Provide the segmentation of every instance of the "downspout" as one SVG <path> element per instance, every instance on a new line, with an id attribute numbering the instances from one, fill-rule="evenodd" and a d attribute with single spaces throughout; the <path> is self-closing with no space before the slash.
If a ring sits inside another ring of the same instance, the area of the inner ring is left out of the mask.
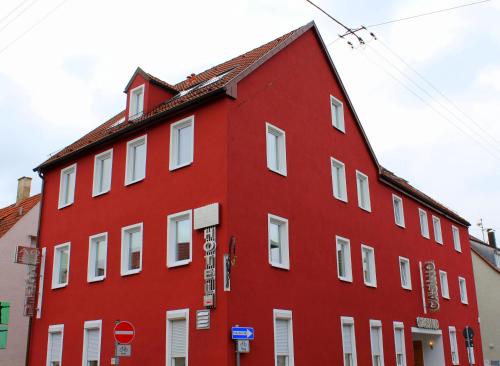
<path id="1" fill-rule="evenodd" d="M 39 205 L 39 212 L 37 232 L 37 239 L 35 245 L 39 249 L 39 242 L 41 227 L 42 210 L 43 206 L 44 196 L 44 178 L 43 173 L 39 170 L 37 170 L 38 175 L 42 181 L 41 196 Z M 25 366 L 29 366 L 29 358 L 31 338 L 32 328 L 32 317 L 29 317 L 28 326 L 28 333 L 26 350 L 25 361 Z M 39 281 L 36 281 L 36 288 L 35 293 L 38 293 L 38 289 Z M 37 278 L 40 274 L 39 272 Z"/>

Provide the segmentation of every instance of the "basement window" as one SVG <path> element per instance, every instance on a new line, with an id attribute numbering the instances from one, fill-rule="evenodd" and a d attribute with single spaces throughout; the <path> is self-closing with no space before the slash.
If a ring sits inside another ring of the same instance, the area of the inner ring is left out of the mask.
<path id="1" fill-rule="evenodd" d="M 129 108 L 129 119 L 134 119 L 142 116 L 144 107 L 144 84 L 135 88 L 130 91 Z"/>

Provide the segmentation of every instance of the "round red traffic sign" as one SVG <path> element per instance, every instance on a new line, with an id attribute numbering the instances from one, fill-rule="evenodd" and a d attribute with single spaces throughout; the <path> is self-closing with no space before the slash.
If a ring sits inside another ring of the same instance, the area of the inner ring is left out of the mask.
<path id="1" fill-rule="evenodd" d="M 128 344 L 134 339 L 135 335 L 135 329 L 133 325 L 129 322 L 127 321 L 121 321 L 115 325 L 114 332 L 114 337 L 117 342 L 121 344 Z"/>

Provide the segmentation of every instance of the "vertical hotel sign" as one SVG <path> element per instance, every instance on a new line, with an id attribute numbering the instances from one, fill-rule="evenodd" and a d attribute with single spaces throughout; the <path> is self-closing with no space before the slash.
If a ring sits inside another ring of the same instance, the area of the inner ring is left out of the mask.
<path id="1" fill-rule="evenodd" d="M 35 315 L 36 309 L 35 299 L 36 295 L 36 278 L 38 265 L 40 264 L 41 254 L 39 248 L 21 246 L 17 246 L 15 254 L 15 263 L 28 265 L 28 275 L 26 281 L 25 293 L 24 310 L 24 316 L 31 317 Z"/>
<path id="2" fill-rule="evenodd" d="M 436 312 L 440 309 L 439 298 L 437 283 L 437 277 L 435 263 L 432 261 L 426 261 L 423 266 L 424 272 L 424 283 L 426 299 L 426 304 L 430 312 Z"/>
<path id="3" fill-rule="evenodd" d="M 198 208 L 194 210 L 194 229 L 196 230 L 203 229 L 205 242 L 203 246 L 204 252 L 205 264 L 203 276 L 204 284 L 203 306 L 209 309 L 214 309 L 216 306 L 216 250 L 217 246 L 216 241 L 216 227 L 219 223 L 219 203 L 214 203 L 209 205 Z"/>

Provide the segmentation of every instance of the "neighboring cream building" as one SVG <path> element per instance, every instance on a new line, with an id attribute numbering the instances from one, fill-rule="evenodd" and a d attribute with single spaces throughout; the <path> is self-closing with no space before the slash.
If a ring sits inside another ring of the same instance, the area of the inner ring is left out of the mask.
<path id="1" fill-rule="evenodd" d="M 485 366 L 500 366 L 500 250 L 494 246 L 494 236 L 490 234 L 490 241 L 493 245 L 471 236 L 470 240 L 472 252 L 472 259 L 476 288 L 480 319 L 482 344 L 484 356 Z"/>
<path id="2" fill-rule="evenodd" d="M 26 362 L 26 351 L 28 339 L 29 318 L 23 316 L 25 292 L 25 283 L 27 276 L 27 266 L 14 263 L 15 250 L 17 245 L 30 246 L 35 246 L 38 227 L 41 194 L 30 197 L 31 178 L 23 177 L 18 180 L 18 190 L 16 203 L 0 209 L 0 316 L 0 366 L 24 366 Z"/>

